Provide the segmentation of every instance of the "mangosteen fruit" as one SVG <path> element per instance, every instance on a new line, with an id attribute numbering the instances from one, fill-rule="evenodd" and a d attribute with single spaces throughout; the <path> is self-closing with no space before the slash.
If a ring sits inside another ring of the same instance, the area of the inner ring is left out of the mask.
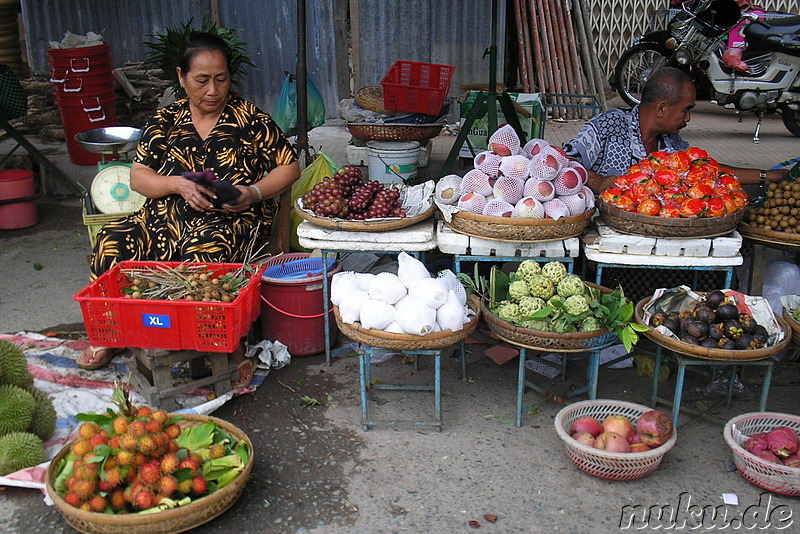
<path id="1" fill-rule="evenodd" d="M 735 340 L 739 338 L 743 333 L 742 324 L 736 319 L 732 319 L 725 321 L 724 326 L 725 335 L 729 338 Z"/>
<path id="2" fill-rule="evenodd" d="M 715 322 L 716 312 L 712 309 L 708 307 L 699 307 L 695 309 L 695 318 L 703 323 L 708 324 Z"/>
<path id="3" fill-rule="evenodd" d="M 708 348 L 718 348 L 717 345 L 717 341 L 709 337 L 707 337 L 699 344 L 702 346 Z"/>
<path id="4" fill-rule="evenodd" d="M 744 333 L 736 340 L 737 347 L 739 350 L 756 349 L 760 347 L 760 343 L 756 340 L 752 334 Z"/>
<path id="5" fill-rule="evenodd" d="M 705 301 L 711 308 L 716 309 L 726 298 L 724 293 L 720 290 L 715 290 L 708 293 L 705 298 Z"/>
<path id="6" fill-rule="evenodd" d="M 689 324 L 690 324 L 695 321 L 694 317 L 692 316 L 685 316 L 680 318 L 679 323 L 680 321 L 680 330 L 685 333 L 688 329 Z"/>
<path id="7" fill-rule="evenodd" d="M 724 328 L 723 323 L 713 323 L 708 326 L 708 337 L 717 341 L 723 337 L 725 337 Z"/>
<path id="8" fill-rule="evenodd" d="M 744 313 L 740 313 L 738 319 L 742 324 L 742 328 L 744 333 L 752 334 L 755 330 L 758 325 L 754 318 L 750 314 Z"/>
<path id="9" fill-rule="evenodd" d="M 723 303 L 718 306 L 716 310 L 716 321 L 722 322 L 725 321 L 738 318 L 739 314 L 738 308 L 734 304 L 730 303 Z"/>
<path id="10" fill-rule="evenodd" d="M 668 318 L 674 320 L 678 320 L 680 319 L 680 315 L 676 312 L 671 312 L 668 314 Z"/>
<path id="11" fill-rule="evenodd" d="M 760 342 L 761 346 L 765 345 L 769 337 L 769 335 L 766 329 L 763 325 L 757 325 L 753 333 L 754 338 Z"/>
<path id="12" fill-rule="evenodd" d="M 707 337 L 708 331 L 708 325 L 703 322 L 698 320 L 694 320 L 689 323 L 685 331 L 688 335 L 697 339 L 701 341 Z"/>
<path id="13" fill-rule="evenodd" d="M 688 335 L 684 335 L 681 339 L 682 342 L 698 346 L 700 345 L 700 341 L 697 339 L 693 337 Z"/>
<path id="14" fill-rule="evenodd" d="M 673 333 L 677 336 L 680 331 L 680 323 L 678 319 L 668 316 L 663 324 L 667 328 Z"/>
<path id="15" fill-rule="evenodd" d="M 736 343 L 734 340 L 724 337 L 718 341 L 717 346 L 718 348 L 726 350 L 736 350 Z"/>
<path id="16" fill-rule="evenodd" d="M 656 327 L 662 325 L 667 318 L 667 314 L 663 312 L 657 312 L 652 316 L 651 321 L 651 326 Z"/>

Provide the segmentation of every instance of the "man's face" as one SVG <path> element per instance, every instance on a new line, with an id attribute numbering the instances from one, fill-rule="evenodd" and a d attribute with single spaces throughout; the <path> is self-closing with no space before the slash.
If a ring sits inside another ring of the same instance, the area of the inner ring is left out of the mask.
<path id="1" fill-rule="evenodd" d="M 684 85 L 681 98 L 674 104 L 663 103 L 662 112 L 660 119 L 660 130 L 669 134 L 676 134 L 687 125 L 691 118 L 690 113 L 695 104 L 695 90 L 693 85 L 688 83 Z"/>

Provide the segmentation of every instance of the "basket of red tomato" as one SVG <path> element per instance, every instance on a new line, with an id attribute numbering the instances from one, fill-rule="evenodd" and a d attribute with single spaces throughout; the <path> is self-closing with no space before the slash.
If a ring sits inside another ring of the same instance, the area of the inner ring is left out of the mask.
<path id="1" fill-rule="evenodd" d="M 691 147 L 685 150 L 672 153 L 656 151 L 630 168 L 627 173 L 617 178 L 613 186 L 600 194 L 599 211 L 607 225 L 620 232 L 655 237 L 694 238 L 712 237 L 727 234 L 734 230 L 743 217 L 748 201 L 748 196 L 733 173 L 719 166 L 718 162 L 704 150 L 696 147 Z"/>

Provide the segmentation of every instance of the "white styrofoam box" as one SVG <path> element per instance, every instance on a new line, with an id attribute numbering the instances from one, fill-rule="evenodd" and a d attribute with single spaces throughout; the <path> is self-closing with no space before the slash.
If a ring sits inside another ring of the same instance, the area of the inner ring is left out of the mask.
<path id="1" fill-rule="evenodd" d="M 697 266 L 708 267 L 712 266 L 723 267 L 741 265 L 743 261 L 741 254 L 730 257 L 717 257 L 709 256 L 703 257 L 675 256 L 658 256 L 652 255 L 648 256 L 628 254 L 618 254 L 601 252 L 596 244 L 584 244 L 584 251 L 586 259 L 607 265 L 639 265 L 645 268 L 662 266 L 692 268 Z"/>
<path id="2" fill-rule="evenodd" d="M 655 247 L 655 255 L 660 256 L 676 256 L 699 257 L 708 256 L 711 248 L 711 239 L 657 239 Z"/>
<path id="3" fill-rule="evenodd" d="M 470 237 L 454 231 L 441 220 L 436 221 L 436 238 L 437 248 L 442 252 L 448 254 L 467 254 L 470 242 Z"/>
<path id="4" fill-rule="evenodd" d="M 562 240 L 532 243 L 524 242 L 510 242 L 498 241 L 467 236 L 454 231 L 442 221 L 438 221 L 436 230 L 437 238 L 437 247 L 440 251 L 450 254 L 485 256 L 514 257 L 526 258 L 531 257 L 557 258 L 566 257 L 578 257 L 580 244 L 577 237 Z"/>
<path id="5" fill-rule="evenodd" d="M 711 250 L 711 255 L 717 257 L 730 257 L 738 255 L 742 246 L 742 236 L 736 231 L 734 231 L 728 235 L 716 237 L 712 239 Z"/>
<path id="6" fill-rule="evenodd" d="M 610 253 L 648 255 L 652 254 L 656 244 L 656 239 L 646 237 L 620 233 L 597 221 L 597 227 L 599 235 L 595 243 L 600 251 Z"/>
<path id="7" fill-rule="evenodd" d="M 367 166 L 369 158 L 367 156 L 365 152 L 366 147 L 349 144 L 345 149 L 348 165 Z M 418 167 L 423 168 L 427 166 L 432 148 L 434 140 L 432 140 L 427 145 L 420 148 L 418 158 Z"/>
<path id="8" fill-rule="evenodd" d="M 419 251 L 430 250 L 436 247 L 436 241 L 434 237 L 434 224 L 433 217 L 412 226 L 395 230 L 376 232 L 363 232 L 327 229 L 313 224 L 308 221 L 303 221 L 298 227 L 297 231 L 299 244 L 305 248 L 329 250 L 368 251 Z"/>

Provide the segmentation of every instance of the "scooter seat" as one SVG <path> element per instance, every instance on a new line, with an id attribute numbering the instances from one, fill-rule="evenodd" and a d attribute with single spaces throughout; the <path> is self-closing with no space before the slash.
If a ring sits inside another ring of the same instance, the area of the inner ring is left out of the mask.
<path id="1" fill-rule="evenodd" d="M 752 23 L 747 26 L 744 33 L 748 43 L 748 48 L 752 47 L 757 49 L 762 48 L 767 50 L 781 52 L 796 56 L 800 55 L 800 16 L 793 16 L 776 19 L 773 19 L 768 22 L 771 27 L 767 29 L 756 23 Z"/>

